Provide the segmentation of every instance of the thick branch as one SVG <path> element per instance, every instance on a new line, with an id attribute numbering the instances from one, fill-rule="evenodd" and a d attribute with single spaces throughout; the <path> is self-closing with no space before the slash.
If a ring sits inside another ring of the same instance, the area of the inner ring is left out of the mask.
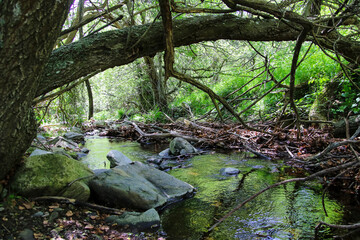
<path id="1" fill-rule="evenodd" d="M 132 26 L 130 41 L 128 46 L 132 46 L 140 39 L 139 43 L 132 48 L 126 46 L 126 42 L 128 35 L 128 28 L 100 33 L 84 38 L 81 40 L 59 48 L 54 50 L 42 76 L 41 83 L 36 95 L 39 96 L 52 90 L 89 74 L 100 68 L 103 70 L 117 66 L 128 64 L 138 58 L 146 56 L 151 56 L 165 49 L 164 37 L 164 30 L 160 22 L 155 22 L 145 36 L 141 36 L 149 28 L 149 24 L 137 26 Z M 231 15 L 217 15 L 215 16 L 205 16 L 173 21 L 174 35 L 174 47 L 177 47 L 205 41 L 211 41 L 221 39 L 240 40 L 263 41 L 290 41 L 296 39 L 299 33 L 286 25 L 276 20 L 259 20 L 255 21 L 250 19 L 242 18 Z"/>
<path id="2" fill-rule="evenodd" d="M 165 49 L 164 36 L 164 30 L 160 22 L 155 22 L 146 34 L 142 36 L 149 28 L 149 24 L 137 26 L 132 26 L 130 41 L 128 45 L 125 44 L 128 36 L 128 28 L 110 31 L 93 35 L 85 38 L 81 40 L 54 50 L 42 76 L 39 88 L 36 95 L 39 96 L 56 88 L 64 85 L 89 74 L 100 68 L 103 70 L 117 66 L 128 64 L 138 58 L 146 56 L 151 56 Z M 173 21 L 174 48 L 204 41 L 212 41 L 220 39 L 258 41 L 290 41 L 295 40 L 300 33 L 287 25 L 277 20 L 256 20 L 248 18 L 243 18 L 232 15 L 218 15 L 214 16 L 207 16 L 195 17 Z M 335 44 L 338 52 L 349 59 L 357 59 L 360 55 L 360 43 L 339 38 L 334 35 L 334 39 L 338 39 L 335 43 L 330 41 L 332 39 L 320 39 L 319 43 L 325 47 L 332 50 Z M 135 46 L 132 48 L 127 46 Z"/>

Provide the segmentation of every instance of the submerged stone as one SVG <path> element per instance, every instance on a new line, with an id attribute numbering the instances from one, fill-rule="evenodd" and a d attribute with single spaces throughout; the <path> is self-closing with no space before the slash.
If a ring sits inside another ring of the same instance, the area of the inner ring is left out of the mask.
<path id="1" fill-rule="evenodd" d="M 226 167 L 228 168 L 224 168 L 220 169 L 220 174 L 224 176 L 238 175 L 240 172 L 240 170 L 236 168 Z"/>

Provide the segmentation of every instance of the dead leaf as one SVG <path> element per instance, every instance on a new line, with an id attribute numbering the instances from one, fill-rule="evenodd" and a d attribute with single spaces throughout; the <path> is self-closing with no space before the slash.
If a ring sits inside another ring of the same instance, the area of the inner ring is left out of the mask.
<path id="1" fill-rule="evenodd" d="M 35 204 L 35 202 L 27 202 L 29 203 L 24 203 L 23 206 L 27 209 L 32 209 Z"/>
<path id="2" fill-rule="evenodd" d="M 88 229 L 93 229 L 95 227 L 93 225 L 89 224 L 88 224 L 83 228 Z"/>
<path id="3" fill-rule="evenodd" d="M 70 210 L 68 211 L 67 211 L 65 215 L 68 217 L 70 217 L 74 215 L 72 211 Z"/>

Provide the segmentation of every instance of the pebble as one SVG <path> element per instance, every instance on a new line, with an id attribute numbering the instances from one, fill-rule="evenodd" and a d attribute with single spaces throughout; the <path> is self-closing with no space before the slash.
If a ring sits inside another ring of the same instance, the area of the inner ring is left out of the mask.
<path id="1" fill-rule="evenodd" d="M 31 216 L 33 217 L 40 217 L 44 216 L 44 213 L 40 211 L 38 212 L 36 212 L 36 213 Z"/>
<path id="2" fill-rule="evenodd" d="M 26 240 L 35 240 L 33 231 L 30 229 L 24 229 L 24 230 L 20 232 L 19 237 L 19 239 Z"/>

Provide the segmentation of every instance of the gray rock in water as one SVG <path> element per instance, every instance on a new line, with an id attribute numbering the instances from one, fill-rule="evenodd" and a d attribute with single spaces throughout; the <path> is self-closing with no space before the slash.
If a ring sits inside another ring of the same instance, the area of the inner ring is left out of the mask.
<path id="1" fill-rule="evenodd" d="M 79 143 L 80 142 L 84 141 L 84 135 L 80 133 L 74 132 L 68 132 L 64 134 L 64 138 L 74 141 Z"/>
<path id="2" fill-rule="evenodd" d="M 83 153 L 76 153 L 77 155 L 77 160 L 81 160 L 80 159 L 87 156 L 87 154 Z"/>
<path id="3" fill-rule="evenodd" d="M 77 127 L 72 127 L 70 130 L 71 132 L 80 133 L 80 134 L 84 132 L 79 128 Z"/>
<path id="4" fill-rule="evenodd" d="M 111 150 L 107 155 L 106 157 L 110 162 L 110 168 L 115 168 L 113 167 L 125 165 L 132 163 L 132 161 L 122 153 L 119 151 L 115 150 Z"/>
<path id="5" fill-rule="evenodd" d="M 29 157 L 34 156 L 49 154 L 54 154 L 51 152 L 39 149 L 35 149 L 30 155 L 31 156 Z"/>
<path id="6" fill-rule="evenodd" d="M 84 148 L 81 149 L 81 152 L 86 153 L 86 154 L 90 152 L 90 150 L 89 149 L 84 147 Z"/>
<path id="7" fill-rule="evenodd" d="M 236 168 L 235 168 L 227 167 L 229 168 L 224 168 L 220 169 L 220 174 L 224 176 L 236 175 L 240 173 L 240 170 Z"/>
<path id="8" fill-rule="evenodd" d="M 173 155 L 182 155 L 192 153 L 196 153 L 197 151 L 188 141 L 182 138 L 178 137 L 175 137 L 170 143 L 170 153 Z"/>
<path id="9" fill-rule="evenodd" d="M 63 148 L 59 147 L 55 147 L 51 148 L 51 149 L 54 154 L 58 154 L 63 155 L 69 158 L 72 158 Z"/>
<path id="10" fill-rule="evenodd" d="M 37 134 L 37 138 L 36 136 L 37 140 L 38 140 L 42 142 L 46 142 L 46 138 L 42 135 L 41 134 Z"/>
<path id="11" fill-rule="evenodd" d="M 158 154 L 160 157 L 170 157 L 170 148 L 168 148 L 162 151 Z"/>
<path id="12" fill-rule="evenodd" d="M 182 181 L 177 179 L 170 175 L 159 170 L 139 162 L 133 162 L 135 163 L 117 167 L 96 175 L 89 183 L 90 188 L 92 193 L 96 199 L 111 206 L 120 208 L 127 207 L 146 210 L 163 206 L 169 204 L 193 193 L 194 189 L 192 186 Z"/>
<path id="13" fill-rule="evenodd" d="M 72 150 L 79 149 L 79 147 L 77 143 L 69 139 L 68 139 L 61 137 L 57 137 L 49 141 L 50 144 L 54 144 L 54 147 L 68 149 L 68 150 Z"/>
<path id="14" fill-rule="evenodd" d="M 160 227 L 160 219 L 159 215 L 155 209 L 150 209 L 142 213 L 136 212 L 126 212 L 123 214 L 119 216 L 117 215 L 113 215 L 106 218 L 106 222 L 111 224 L 115 224 L 115 223 L 120 226 L 125 226 L 131 229 L 131 230 L 135 230 L 139 232 L 149 230 L 154 230 Z"/>

